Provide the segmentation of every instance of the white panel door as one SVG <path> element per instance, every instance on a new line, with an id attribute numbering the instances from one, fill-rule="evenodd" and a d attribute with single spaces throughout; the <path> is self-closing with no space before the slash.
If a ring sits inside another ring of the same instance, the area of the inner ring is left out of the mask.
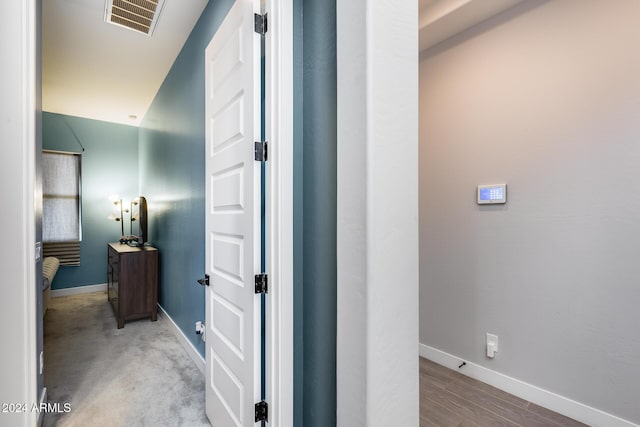
<path id="1" fill-rule="evenodd" d="M 260 164 L 254 160 L 254 141 L 260 141 L 260 35 L 254 32 L 254 13 L 260 13 L 259 0 L 237 0 L 206 49 L 206 268 L 211 284 L 206 289 L 206 406 L 207 415 L 214 427 L 254 426 L 254 404 L 260 401 L 261 362 L 260 328 L 260 296 L 255 294 L 254 275 L 260 273 Z"/>

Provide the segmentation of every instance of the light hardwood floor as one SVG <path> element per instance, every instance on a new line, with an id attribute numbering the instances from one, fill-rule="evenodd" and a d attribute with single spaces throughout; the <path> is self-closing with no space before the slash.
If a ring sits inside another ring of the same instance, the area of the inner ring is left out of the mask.
<path id="1" fill-rule="evenodd" d="M 481 382 L 475 380 L 420 357 L 420 427 L 429 427 L 435 426 L 442 427 L 465 426 L 479 427 L 490 426 L 556 427 L 561 426 L 575 427 L 586 425 L 514 396 Z"/>

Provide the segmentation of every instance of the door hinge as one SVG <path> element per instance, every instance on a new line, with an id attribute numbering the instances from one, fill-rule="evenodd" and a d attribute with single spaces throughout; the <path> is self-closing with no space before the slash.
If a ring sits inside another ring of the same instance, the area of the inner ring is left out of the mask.
<path id="1" fill-rule="evenodd" d="M 268 421 L 268 404 L 264 401 L 262 401 L 255 404 L 255 422 L 266 421 Z"/>
<path id="2" fill-rule="evenodd" d="M 255 293 L 258 294 L 264 294 L 268 293 L 268 278 L 266 273 L 263 273 L 255 275 Z"/>
<path id="3" fill-rule="evenodd" d="M 210 278 L 208 274 L 204 274 L 206 275 L 202 278 L 197 280 L 198 283 L 202 286 L 210 286 Z"/>
<path id="4" fill-rule="evenodd" d="M 255 32 L 261 35 L 265 35 L 267 31 L 267 14 L 262 15 L 258 14 L 254 14 L 254 26 Z"/>
<path id="5" fill-rule="evenodd" d="M 258 161 L 263 162 L 267 161 L 267 142 L 265 141 L 256 141 L 254 146 L 255 160 Z"/>

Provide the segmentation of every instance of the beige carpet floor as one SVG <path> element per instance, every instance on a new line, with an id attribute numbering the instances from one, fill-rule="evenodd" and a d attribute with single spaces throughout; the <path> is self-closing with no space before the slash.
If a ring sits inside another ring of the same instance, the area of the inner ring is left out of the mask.
<path id="1" fill-rule="evenodd" d="M 52 299 L 44 320 L 45 381 L 49 402 L 56 403 L 63 409 L 65 403 L 70 404 L 71 412 L 49 413 L 45 415 L 44 426 L 110 427 L 129 426 L 210 426 L 205 414 L 204 403 L 204 377 L 175 338 L 169 326 L 169 320 L 159 312 L 157 323 L 147 319 L 126 323 L 123 329 L 116 329 L 116 320 L 105 293 L 100 292 Z"/>

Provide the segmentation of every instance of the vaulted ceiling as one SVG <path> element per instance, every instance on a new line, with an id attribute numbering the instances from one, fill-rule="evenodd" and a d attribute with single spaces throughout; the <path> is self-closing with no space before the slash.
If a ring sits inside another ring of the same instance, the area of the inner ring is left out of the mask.
<path id="1" fill-rule="evenodd" d="M 209 0 L 166 0 L 160 14 L 152 37 L 105 21 L 106 0 L 44 0 L 43 5 L 43 110 L 56 113 L 138 126 L 169 70 Z M 134 3 L 140 0 L 128 0 Z"/>

